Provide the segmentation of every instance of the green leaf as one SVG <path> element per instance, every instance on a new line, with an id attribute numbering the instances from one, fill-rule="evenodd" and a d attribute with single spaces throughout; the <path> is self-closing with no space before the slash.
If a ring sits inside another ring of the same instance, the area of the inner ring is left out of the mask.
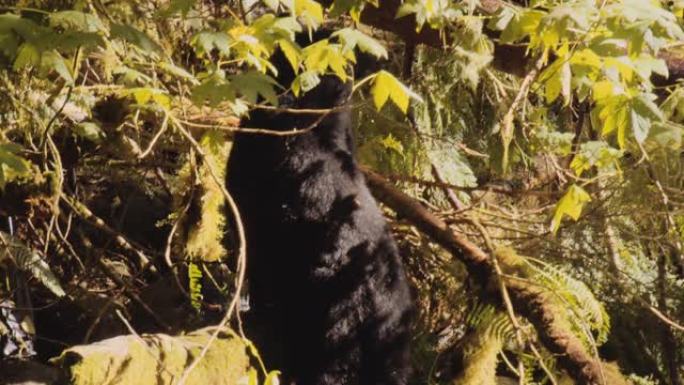
<path id="1" fill-rule="evenodd" d="M 203 81 L 201 84 L 193 88 L 191 94 L 191 98 L 195 104 L 200 105 L 206 102 L 211 106 L 215 106 L 224 101 L 228 101 L 231 102 L 236 100 L 236 94 L 234 89 L 224 79 L 217 76 L 211 76 Z"/>
<path id="2" fill-rule="evenodd" d="M 0 35 L 11 33 L 15 33 L 25 40 L 34 40 L 45 32 L 46 28 L 40 26 L 33 21 L 27 18 L 24 18 L 18 15 L 10 13 L 0 14 Z"/>
<path id="3" fill-rule="evenodd" d="M 18 52 L 13 65 L 13 69 L 17 71 L 24 68 L 38 66 L 41 60 L 41 54 L 37 47 L 29 42 L 24 42 L 19 48 Z"/>
<path id="4" fill-rule="evenodd" d="M 660 149 L 665 148 L 677 151 L 682 148 L 684 133 L 684 127 L 668 122 L 661 122 L 659 123 L 654 123 L 651 127 L 649 134 L 649 140 L 655 147 Z"/>
<path id="5" fill-rule="evenodd" d="M 49 46 L 64 52 L 69 51 L 74 51 L 80 48 L 88 48 L 90 49 L 98 47 L 105 47 L 105 42 L 103 37 L 100 33 L 76 31 L 69 30 L 71 31 L 65 31 L 55 36 L 51 34 Z"/>
<path id="6" fill-rule="evenodd" d="M 581 65 L 590 67 L 600 69 L 603 63 L 600 56 L 591 49 L 586 48 L 576 52 L 572 54 L 570 61 L 572 65 Z"/>
<path id="7" fill-rule="evenodd" d="M 347 78 L 346 69 L 350 61 L 354 62 L 353 52 L 343 53 L 339 44 L 331 44 L 328 39 L 324 39 L 317 42 L 306 47 L 302 50 L 302 54 L 304 66 L 307 71 L 314 71 L 320 74 L 326 74 L 329 69 L 345 82 Z"/>
<path id="8" fill-rule="evenodd" d="M 630 123 L 630 100 L 627 95 L 617 94 L 600 100 L 594 110 L 598 110 L 598 122 L 593 115 L 592 122 L 602 124 L 601 132 L 603 136 L 607 136 L 616 133 L 618 143 L 620 148 L 625 148 L 626 136 Z"/>
<path id="9" fill-rule="evenodd" d="M 319 74 L 315 71 L 304 71 L 298 75 L 294 80 L 291 86 L 294 95 L 298 96 L 302 93 L 306 93 L 315 87 L 319 84 L 321 80 Z"/>
<path id="10" fill-rule="evenodd" d="M 193 36 L 190 43 L 195 49 L 198 55 L 202 57 L 208 56 L 215 48 L 221 55 L 225 57 L 229 56 L 230 52 L 231 36 L 224 32 L 220 32 L 202 31 Z"/>
<path id="11" fill-rule="evenodd" d="M 329 64 L 329 58 L 331 51 L 328 40 L 324 39 L 307 46 L 302 51 L 304 64 L 306 68 L 323 74 L 327 69 Z"/>
<path id="12" fill-rule="evenodd" d="M 662 121 L 664 118 L 662 113 L 655 103 L 653 101 L 657 96 L 650 94 L 642 94 L 632 99 L 630 115 L 632 131 L 636 141 L 642 145 L 648 136 L 649 131 L 653 123 Z"/>
<path id="13" fill-rule="evenodd" d="M 158 64 L 160 68 L 167 73 L 173 76 L 187 80 L 192 84 L 195 85 L 199 84 L 199 82 L 195 76 L 184 69 L 175 65 L 175 64 L 168 62 L 162 62 Z"/>
<path id="14" fill-rule="evenodd" d="M 540 79 L 545 82 L 545 94 L 547 103 L 551 103 L 557 99 L 559 95 L 563 96 L 566 105 L 570 102 L 571 84 L 572 75 L 569 61 L 567 57 L 564 56 L 559 58 L 552 64 L 540 75 Z"/>
<path id="15" fill-rule="evenodd" d="M 617 87 L 615 83 L 611 81 L 601 81 L 594 84 L 592 88 L 593 96 L 596 101 L 601 101 L 621 92 L 621 89 Z"/>
<path id="16" fill-rule="evenodd" d="M 112 23 L 110 26 L 111 37 L 115 39 L 121 39 L 132 43 L 146 52 L 152 52 L 157 53 L 162 52 L 162 47 L 145 33 L 131 26 L 122 24 Z"/>
<path id="17" fill-rule="evenodd" d="M 100 19 L 96 15 L 72 10 L 63 11 L 52 13 L 50 14 L 49 19 L 50 26 L 55 27 L 60 27 L 69 30 L 74 30 L 84 32 L 102 32 L 106 30 Z"/>
<path id="18" fill-rule="evenodd" d="M 555 209 L 554 215 L 552 220 L 551 229 L 554 234 L 556 233 L 564 216 L 568 216 L 574 220 L 578 220 L 585 204 L 591 200 L 591 198 L 587 192 L 579 186 L 575 185 L 572 185 L 558 203 Z"/>
<path id="19" fill-rule="evenodd" d="M 74 79 L 71 71 L 68 64 L 64 58 L 55 50 L 51 50 L 43 53 L 41 59 L 41 69 L 46 72 L 53 70 L 59 74 L 66 82 L 66 84 L 73 84 L 75 79 Z"/>
<path id="20" fill-rule="evenodd" d="M 17 154 L 21 149 L 21 147 L 12 143 L 0 144 L 0 190 L 4 189 L 7 183 L 22 179 L 28 177 L 30 174 L 30 163 L 25 159 Z"/>
<path id="21" fill-rule="evenodd" d="M 383 148 L 384 147 L 395 152 L 399 155 L 403 157 L 404 155 L 404 148 L 401 142 L 395 138 L 392 134 L 389 134 L 379 142 L 382 144 Z"/>
<path id="22" fill-rule="evenodd" d="M 230 77 L 230 84 L 233 90 L 235 90 L 236 94 L 241 94 L 248 103 L 257 103 L 259 96 L 263 97 L 269 104 L 276 106 L 278 105 L 278 99 L 274 87 L 278 84 L 274 79 L 266 75 L 256 71 L 250 71 L 250 72 L 234 75 Z"/>
<path id="23" fill-rule="evenodd" d="M 667 119 L 680 119 L 684 118 L 684 87 L 678 87 L 672 92 L 662 104 L 661 107 L 662 111 Z"/>
<path id="24" fill-rule="evenodd" d="M 358 24 L 360 21 L 360 14 L 364 7 L 366 2 L 362 0 L 334 0 L 329 10 L 329 18 L 336 18 L 341 16 L 347 13 L 352 17 L 352 20 Z"/>
<path id="25" fill-rule="evenodd" d="M 391 99 L 393 103 L 399 107 L 402 112 L 406 113 L 408 109 L 409 99 L 412 98 L 422 101 L 419 96 L 404 85 L 389 72 L 383 70 L 374 75 L 371 92 L 376 109 L 379 110 L 384 106 L 388 99 Z"/>
<path id="26" fill-rule="evenodd" d="M 376 40 L 360 31 L 355 29 L 348 28 L 344 28 L 333 33 L 332 36 L 338 38 L 343 45 L 343 51 L 353 51 L 357 46 L 360 51 L 370 54 L 378 58 L 387 58 L 388 56 L 387 50 Z"/>
<path id="27" fill-rule="evenodd" d="M 74 132 L 77 136 L 82 137 L 95 143 L 100 143 L 106 136 L 100 127 L 100 126 L 95 123 L 91 122 L 84 122 L 77 124 L 74 128 Z"/>
<path id="28" fill-rule="evenodd" d="M 629 112 L 629 108 L 621 108 L 617 111 L 617 115 L 615 119 L 615 125 L 617 129 L 617 139 L 620 150 L 621 149 L 625 148 L 626 144 L 626 135 L 628 126 L 630 121 Z"/>
<path id="29" fill-rule="evenodd" d="M 126 66 L 119 66 L 114 68 L 112 72 L 117 75 L 121 75 L 120 80 L 124 85 L 131 86 L 142 85 L 147 84 L 152 80 L 149 76 L 141 72 Z"/>
<path id="30" fill-rule="evenodd" d="M 613 166 L 618 167 L 618 161 L 623 154 L 623 152 L 610 146 L 605 141 L 587 141 L 589 142 L 582 143 L 577 153 L 569 166 L 574 170 L 576 175 L 579 176 L 585 171 L 589 170 L 593 167 L 599 168 L 599 170 Z"/>
<path id="31" fill-rule="evenodd" d="M 542 19 L 547 13 L 538 10 L 526 9 L 514 16 L 506 26 L 502 33 L 501 38 L 502 42 L 507 43 L 511 43 L 524 38 L 536 32 Z"/>
<path id="32" fill-rule="evenodd" d="M 125 90 L 120 93 L 124 96 L 132 96 L 137 104 L 142 105 L 152 104 L 160 107 L 165 110 L 169 110 L 171 103 L 171 98 L 164 90 L 148 87 L 139 87 Z"/>

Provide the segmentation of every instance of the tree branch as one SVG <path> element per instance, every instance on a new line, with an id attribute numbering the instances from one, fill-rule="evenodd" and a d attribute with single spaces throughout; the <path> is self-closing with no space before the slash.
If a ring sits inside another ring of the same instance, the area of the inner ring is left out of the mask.
<path id="1" fill-rule="evenodd" d="M 604 366 L 598 357 L 594 357 L 584 346 L 582 342 L 565 326 L 549 300 L 549 295 L 544 289 L 519 280 L 510 279 L 505 282 L 516 310 L 535 326 L 545 347 L 552 353 L 558 355 L 558 362 L 579 384 L 592 385 L 620 383 L 610 379 L 606 380 L 607 374 Z M 496 279 L 495 268 L 489 255 L 476 245 L 461 235 L 451 230 L 448 225 L 415 200 L 397 189 L 381 176 L 369 170 L 364 170 L 368 184 L 377 198 L 409 221 L 434 241 L 451 253 L 455 258 L 464 263 L 470 275 L 478 281 L 492 293 L 492 298 L 498 298 L 497 286 L 493 284 Z M 620 374 L 610 373 L 615 377 Z"/>

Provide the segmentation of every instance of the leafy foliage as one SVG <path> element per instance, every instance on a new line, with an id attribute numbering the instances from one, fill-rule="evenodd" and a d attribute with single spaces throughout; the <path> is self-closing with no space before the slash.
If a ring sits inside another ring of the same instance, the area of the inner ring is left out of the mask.
<path id="1" fill-rule="evenodd" d="M 507 1 L 495 7 L 488 1 L 406 0 L 396 10 L 396 26 L 379 26 L 400 33 L 392 36 L 363 26 L 364 12 L 385 10 L 383 1 L 335 0 L 328 8 L 316 0 L 219 2 L 192 0 L 144 2 L 35 1 L 0 1 L 0 216 L 12 216 L 19 225 L 10 247 L 30 257 L 33 275 L 57 296 L 83 286 L 109 293 L 118 288 L 115 281 L 86 269 L 98 259 L 125 264 L 119 277 L 137 292 L 149 286 L 138 263 L 142 255 L 177 272 L 181 263 L 189 268 L 180 283 L 194 308 L 208 313 L 212 278 L 200 266 L 232 262 L 238 248 L 223 238 L 234 230 L 225 219 L 225 197 L 219 184 L 225 172 L 225 157 L 240 119 L 253 107 L 277 109 L 282 93 L 302 95 L 319 84 L 322 76 L 331 75 L 354 82 L 358 149 L 360 161 L 396 180 L 402 188 L 483 249 L 505 245 L 530 258 L 524 262 L 589 352 L 609 350 L 624 371 L 643 383 L 649 374 L 666 384 L 682 373 L 682 333 L 654 315 L 653 308 L 675 324 L 684 319 L 684 301 L 681 297 L 684 241 L 682 140 L 684 133 L 684 86 L 675 79 L 681 48 L 684 3 L 634 0 Z M 496 358 L 502 352 L 527 366 L 526 383 L 546 382 L 543 364 L 557 375 L 556 357 L 540 347 L 541 361 L 526 347 L 516 347 L 504 313 L 485 314 L 468 299 L 482 294 L 463 282 L 478 281 L 444 256 L 425 236 L 399 218 L 395 225 L 420 294 L 422 320 L 416 334 L 426 364 L 417 371 L 435 382 L 429 370 L 445 352 L 471 346 L 469 363 L 483 362 L 446 380 L 516 375 Z M 501 72 L 501 51 L 520 47 L 527 57 L 514 76 Z M 359 80 L 351 69 L 362 61 L 359 53 L 388 60 L 380 71 Z M 135 207 L 132 221 L 121 213 L 134 206 L 122 186 L 136 186 L 141 195 L 161 205 L 148 205 L 154 215 Z M 292 84 L 277 84 L 281 74 L 270 58 L 279 50 L 294 73 Z M 277 383 L 277 374 L 262 368 L 242 378 L 249 383 Z M 415 31 L 412 40 L 434 35 L 441 48 L 415 47 L 398 39 Z M 334 31 L 326 38 L 302 47 L 295 36 L 315 33 L 322 25 Z M 94 208 L 86 219 L 69 207 L 64 196 Z M 155 225 L 144 229 L 130 225 L 153 217 Z M 412 31 L 396 31 L 407 18 Z"/>

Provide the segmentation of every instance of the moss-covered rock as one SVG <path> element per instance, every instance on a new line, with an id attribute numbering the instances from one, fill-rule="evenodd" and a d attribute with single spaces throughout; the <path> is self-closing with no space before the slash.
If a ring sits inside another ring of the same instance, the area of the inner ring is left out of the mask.
<path id="1" fill-rule="evenodd" d="M 119 336 L 87 345 L 76 346 L 66 350 L 52 361 L 62 366 L 69 374 L 73 385 L 100 385 L 104 384 L 131 385 L 170 385 L 176 383 L 182 375 L 185 368 L 197 357 L 204 346 L 209 342 L 213 328 L 204 328 L 188 334 L 174 337 L 163 334 L 152 334 L 139 336 L 131 335 Z M 221 331 L 199 363 L 190 374 L 185 385 L 233 385 L 246 375 L 249 365 L 249 359 L 244 341 L 229 330 Z"/>

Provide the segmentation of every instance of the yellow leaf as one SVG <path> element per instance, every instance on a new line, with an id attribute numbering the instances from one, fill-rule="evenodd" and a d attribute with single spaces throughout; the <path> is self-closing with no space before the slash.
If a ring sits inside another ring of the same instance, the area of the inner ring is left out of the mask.
<path id="1" fill-rule="evenodd" d="M 548 103 L 551 103 L 556 100 L 559 95 L 562 95 L 567 105 L 570 100 L 571 88 L 571 79 L 572 75 L 570 65 L 566 57 L 560 57 L 542 73 L 541 78 L 546 79 L 545 86 L 545 95 Z"/>
<path id="2" fill-rule="evenodd" d="M 556 233 L 560 225 L 562 218 L 567 215 L 574 220 L 578 220 L 584 206 L 587 202 L 591 201 L 591 198 L 587 192 L 579 186 L 576 185 L 572 185 L 558 203 L 556 207 L 552 221 L 551 228 L 552 232 Z"/>
<path id="3" fill-rule="evenodd" d="M 612 133 L 615 129 L 617 124 L 616 121 L 616 115 L 612 112 L 615 112 L 610 108 L 606 108 L 601 111 L 600 117 L 604 120 L 603 124 L 602 133 L 603 136 L 606 136 Z"/>
<path id="4" fill-rule="evenodd" d="M 324 39 L 304 48 L 303 52 L 304 58 L 304 62 L 306 69 L 322 73 L 327 69 L 328 65 L 328 56 L 327 52 L 328 44 L 328 40 Z"/>
<path id="5" fill-rule="evenodd" d="M 573 64 L 590 66 L 595 68 L 599 68 L 603 65 L 601 59 L 592 49 L 586 48 L 581 50 L 574 53 L 571 59 L 571 63 Z"/>
<path id="6" fill-rule="evenodd" d="M 385 71 L 380 71 L 375 76 L 371 90 L 371 92 L 376 109 L 380 110 L 389 99 L 391 99 L 393 103 L 399 107 L 402 112 L 406 113 L 409 105 L 409 99 L 412 98 L 420 100 L 420 97 L 403 84 L 391 74 Z"/>
<path id="7" fill-rule="evenodd" d="M 626 134 L 630 124 L 629 113 L 628 108 L 623 107 L 619 111 L 616 119 L 617 137 L 618 145 L 620 149 L 624 149 L 626 144 Z"/>
<path id="8" fill-rule="evenodd" d="M 605 57 L 605 65 L 606 69 L 615 68 L 620 74 L 623 80 L 627 82 L 631 82 L 633 78 L 634 74 L 634 69 L 629 63 L 625 63 L 626 57 L 619 58 L 609 57 Z"/>
<path id="9" fill-rule="evenodd" d="M 384 105 L 388 99 L 390 94 L 390 88 L 387 83 L 392 80 L 387 79 L 388 75 L 385 75 L 385 71 L 381 71 L 381 72 L 377 74 L 374 80 L 373 86 L 371 89 L 371 93 L 373 97 L 374 104 L 377 110 L 380 110 Z"/>
<path id="10" fill-rule="evenodd" d="M 347 74 L 345 69 L 346 65 L 346 59 L 341 55 L 329 55 L 329 59 L 328 64 L 335 74 L 343 81 L 347 81 Z"/>
<path id="11" fill-rule="evenodd" d="M 323 22 L 323 10 L 322 5 L 317 2 L 313 0 L 294 0 L 294 12 L 296 16 L 301 16 L 309 18 L 316 24 L 319 24 Z"/>
<path id="12" fill-rule="evenodd" d="M 601 100 L 614 95 L 615 91 L 614 83 L 610 81 L 606 80 L 604 81 L 600 81 L 595 83 L 592 88 L 593 94 L 595 100 Z"/>
<path id="13" fill-rule="evenodd" d="M 286 39 L 279 39 L 278 43 L 281 50 L 292 67 L 296 75 L 298 73 L 301 57 L 299 50 L 292 42 Z"/>
<path id="14" fill-rule="evenodd" d="M 265 380 L 264 381 L 264 385 L 279 385 L 280 383 L 279 377 L 281 373 L 281 372 L 276 370 L 268 373 Z"/>

